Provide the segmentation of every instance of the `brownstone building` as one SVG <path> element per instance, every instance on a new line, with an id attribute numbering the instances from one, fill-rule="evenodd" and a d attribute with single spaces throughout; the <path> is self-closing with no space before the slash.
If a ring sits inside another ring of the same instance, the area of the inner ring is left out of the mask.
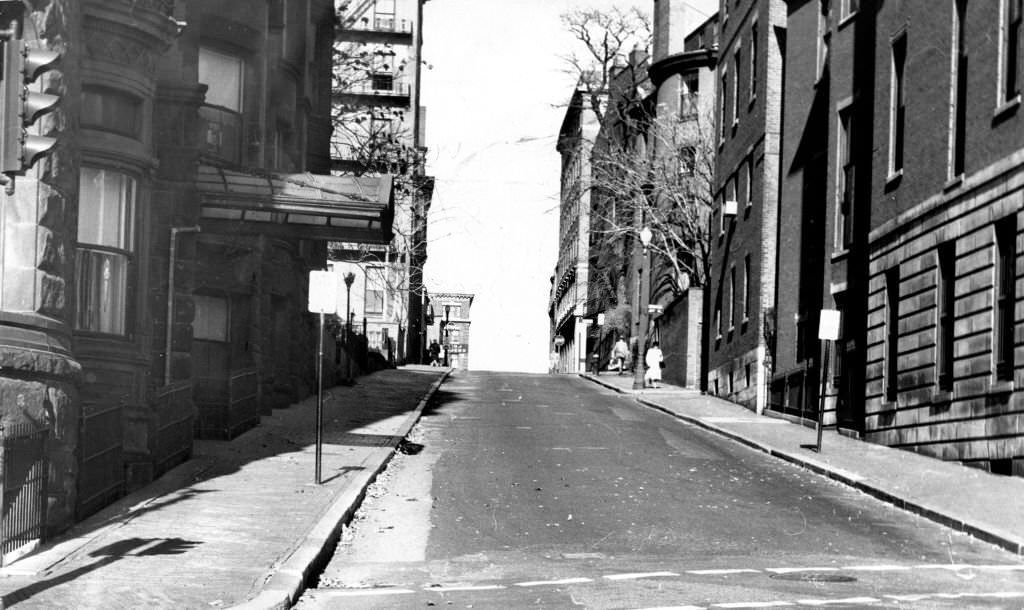
<path id="1" fill-rule="evenodd" d="M 0 271 L 0 388 L 4 429 L 27 425 L 50 428 L 47 529 L 59 530 L 189 458 L 194 434 L 226 438 L 257 424 L 260 414 L 306 395 L 313 386 L 315 327 L 306 309 L 306 272 L 325 265 L 327 239 L 389 240 L 392 194 L 388 178 L 357 179 L 329 177 L 330 73 L 334 15 L 330 1 L 206 2 L 198 0 L 54 0 L 24 4 L 28 45 L 62 51 L 61 67 L 45 80 L 63 99 L 42 127 L 59 140 L 53 153 L 15 184 L 14 194 L 0 197 L 4 227 Z"/>

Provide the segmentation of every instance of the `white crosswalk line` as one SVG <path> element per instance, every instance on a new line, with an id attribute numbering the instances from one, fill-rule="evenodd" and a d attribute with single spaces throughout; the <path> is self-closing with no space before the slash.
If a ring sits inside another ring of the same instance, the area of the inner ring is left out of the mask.
<path id="1" fill-rule="evenodd" d="M 680 574 L 674 572 L 664 571 L 659 572 L 633 573 L 605 575 L 603 578 L 614 581 L 661 577 L 678 577 Z"/>
<path id="2" fill-rule="evenodd" d="M 433 592 L 454 592 L 477 591 L 482 591 L 503 590 L 507 587 L 500 585 L 453 585 L 449 586 L 425 586 L 423 590 Z"/>
<path id="3" fill-rule="evenodd" d="M 555 585 L 576 584 L 580 584 L 593 582 L 593 579 L 587 578 L 568 578 L 566 579 L 543 581 L 530 581 L 519 583 L 514 583 L 514 585 L 520 587 L 551 586 Z"/>
<path id="4" fill-rule="evenodd" d="M 723 575 L 743 573 L 760 573 L 761 570 L 745 568 L 739 568 L 737 569 L 714 569 L 692 570 L 686 570 L 686 574 L 701 575 Z"/>
<path id="5" fill-rule="evenodd" d="M 824 606 L 834 604 L 864 604 L 879 603 L 883 600 L 871 597 L 853 597 L 849 598 L 829 599 L 805 599 L 797 600 L 800 605 L 815 606 Z"/>

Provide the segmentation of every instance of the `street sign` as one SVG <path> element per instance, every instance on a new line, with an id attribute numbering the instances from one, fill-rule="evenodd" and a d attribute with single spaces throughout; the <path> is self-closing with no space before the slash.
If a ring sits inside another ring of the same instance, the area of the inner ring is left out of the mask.
<path id="1" fill-rule="evenodd" d="M 826 310 L 821 310 L 819 326 L 818 338 L 822 340 L 829 340 L 834 341 L 839 339 L 840 322 L 841 318 L 839 310 L 824 309 Z"/>
<path id="2" fill-rule="evenodd" d="M 648 307 L 648 313 L 659 313 L 663 312 L 663 306 L 655 304 L 649 304 Z"/>
<path id="3" fill-rule="evenodd" d="M 606 320 L 605 315 L 604 313 L 599 313 L 597 316 L 597 323 L 600 327 L 604 325 Z"/>
<path id="4" fill-rule="evenodd" d="M 566 341 L 564 337 L 564 336 L 559 335 L 554 338 L 554 345 L 558 347 L 560 347 L 564 345 Z"/>
<path id="5" fill-rule="evenodd" d="M 309 272 L 308 311 L 314 313 L 335 314 L 337 307 L 337 281 L 334 273 L 323 270 L 313 270 Z"/>

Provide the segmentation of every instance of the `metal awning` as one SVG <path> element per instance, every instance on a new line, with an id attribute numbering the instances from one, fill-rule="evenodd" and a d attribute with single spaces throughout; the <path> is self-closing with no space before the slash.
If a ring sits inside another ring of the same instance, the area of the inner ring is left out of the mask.
<path id="1" fill-rule="evenodd" d="M 318 240 L 353 241 L 364 243 L 386 243 L 390 241 L 394 208 L 393 176 L 335 176 L 304 173 L 294 174 L 250 173 L 201 163 L 196 183 L 201 205 L 201 226 L 211 232 L 239 232 Z"/>

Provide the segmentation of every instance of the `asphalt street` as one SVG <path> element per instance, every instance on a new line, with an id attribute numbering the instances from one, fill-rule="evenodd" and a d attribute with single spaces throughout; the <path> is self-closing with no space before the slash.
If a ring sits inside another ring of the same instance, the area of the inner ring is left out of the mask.
<path id="1" fill-rule="evenodd" d="M 799 606 L 862 607 L 1021 607 L 1024 603 L 1024 566 L 1015 555 L 887 505 L 852 489 L 640 405 L 631 399 L 571 376 L 459 373 L 445 383 L 395 460 L 373 488 L 318 583 L 297 605 L 301 608 L 417 608 L 436 606 L 487 608 L 549 607 L 626 608 L 741 608 Z"/>

